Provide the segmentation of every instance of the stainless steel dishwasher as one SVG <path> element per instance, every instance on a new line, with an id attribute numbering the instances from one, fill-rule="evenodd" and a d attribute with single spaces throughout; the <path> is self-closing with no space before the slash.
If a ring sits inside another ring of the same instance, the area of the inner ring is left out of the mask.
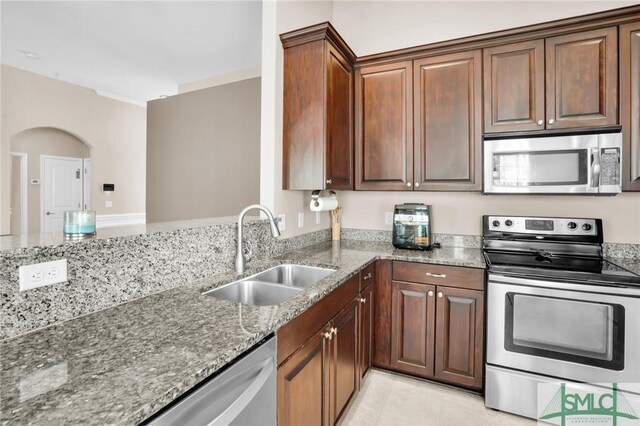
<path id="1" fill-rule="evenodd" d="M 179 426 L 229 425 L 276 425 L 276 337 L 271 337 L 222 372 L 215 375 L 186 396 L 174 403 L 146 424 L 154 426 L 166 425 Z"/>

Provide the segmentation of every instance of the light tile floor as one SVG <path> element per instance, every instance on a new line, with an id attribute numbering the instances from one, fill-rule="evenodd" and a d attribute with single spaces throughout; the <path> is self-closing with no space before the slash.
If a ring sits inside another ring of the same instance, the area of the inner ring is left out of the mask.
<path id="1" fill-rule="evenodd" d="M 492 410 L 485 407 L 481 396 L 461 390 L 454 389 L 449 387 L 377 370 L 372 370 L 366 377 L 361 390 L 344 417 L 341 426 L 366 426 L 381 425 L 390 426 L 413 425 L 441 425 L 454 426 L 470 425 L 474 426 L 487 425 L 533 425 L 537 422 L 530 419 Z"/>

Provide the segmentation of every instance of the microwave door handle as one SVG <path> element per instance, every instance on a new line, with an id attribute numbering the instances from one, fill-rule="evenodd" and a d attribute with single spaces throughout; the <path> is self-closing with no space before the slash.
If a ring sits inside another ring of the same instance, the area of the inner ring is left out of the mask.
<path id="1" fill-rule="evenodd" d="M 591 187 L 599 187 L 601 169 L 600 162 L 600 155 L 599 148 L 591 148 Z"/>

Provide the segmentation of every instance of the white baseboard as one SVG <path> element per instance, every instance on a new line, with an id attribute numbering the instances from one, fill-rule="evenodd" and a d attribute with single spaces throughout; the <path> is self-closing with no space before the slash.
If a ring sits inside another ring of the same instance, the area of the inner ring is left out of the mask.
<path id="1" fill-rule="evenodd" d="M 146 223 L 146 213 L 133 213 L 131 214 L 122 214 L 100 215 L 96 215 L 96 229 L 103 228 L 121 226 L 138 225 Z"/>

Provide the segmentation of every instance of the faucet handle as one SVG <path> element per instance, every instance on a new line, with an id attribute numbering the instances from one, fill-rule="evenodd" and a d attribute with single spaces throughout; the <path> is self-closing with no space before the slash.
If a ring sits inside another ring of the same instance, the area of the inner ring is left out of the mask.
<path id="1" fill-rule="evenodd" d="M 244 243 L 243 253 L 247 262 L 251 260 L 252 258 L 253 252 L 253 248 L 252 244 L 249 240 L 245 240 Z"/>

